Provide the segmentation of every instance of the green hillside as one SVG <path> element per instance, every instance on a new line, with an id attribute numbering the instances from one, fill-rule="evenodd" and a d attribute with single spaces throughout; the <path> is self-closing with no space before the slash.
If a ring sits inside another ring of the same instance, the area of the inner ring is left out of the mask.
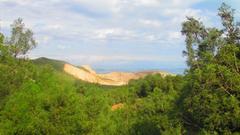
<path id="1" fill-rule="evenodd" d="M 33 63 L 39 65 L 49 65 L 53 67 L 55 69 L 59 71 L 63 71 L 64 64 L 68 63 L 67 62 L 53 59 L 45 58 L 46 57 L 42 57 L 32 60 Z"/>

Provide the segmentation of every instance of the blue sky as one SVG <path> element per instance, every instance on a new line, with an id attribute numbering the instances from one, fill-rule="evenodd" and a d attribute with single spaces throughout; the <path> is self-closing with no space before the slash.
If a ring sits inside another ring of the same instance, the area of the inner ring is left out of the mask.
<path id="1" fill-rule="evenodd" d="M 185 20 L 185 16 L 193 16 L 200 19 L 208 26 L 216 26 L 220 27 L 219 20 L 217 16 L 217 9 L 223 1 L 221 0 L 0 0 L 0 23 L 1 31 L 7 35 L 9 34 L 10 26 L 14 19 L 19 17 L 23 18 L 26 25 L 34 31 L 36 40 L 39 46 L 28 54 L 29 58 L 46 57 L 64 60 L 76 65 L 89 64 L 96 68 L 119 70 L 162 69 L 177 72 L 172 69 L 181 69 L 181 72 L 185 66 L 185 59 L 182 55 L 182 51 L 185 49 L 184 38 L 180 33 L 181 27 L 181 23 Z M 236 17 L 240 18 L 239 0 L 228 0 L 225 2 L 236 9 Z"/>

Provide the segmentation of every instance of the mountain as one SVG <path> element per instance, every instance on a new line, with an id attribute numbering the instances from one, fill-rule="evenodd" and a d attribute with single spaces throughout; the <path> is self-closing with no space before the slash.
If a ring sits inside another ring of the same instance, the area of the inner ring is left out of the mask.
<path id="1" fill-rule="evenodd" d="M 66 62 L 58 60 L 55 60 L 47 58 L 42 57 L 34 60 L 33 61 L 34 63 L 40 65 L 50 65 L 57 70 L 62 72 L 63 71 L 68 74 L 73 76 L 77 79 L 79 79 L 87 82 L 99 84 L 104 85 L 116 86 L 127 85 L 130 80 L 134 80 L 145 77 L 145 76 L 155 74 L 161 74 L 162 76 L 173 75 L 175 75 L 167 72 L 159 71 L 151 71 L 131 72 L 113 72 L 102 74 L 97 73 L 88 65 L 83 65 L 78 67 L 70 64 Z"/>

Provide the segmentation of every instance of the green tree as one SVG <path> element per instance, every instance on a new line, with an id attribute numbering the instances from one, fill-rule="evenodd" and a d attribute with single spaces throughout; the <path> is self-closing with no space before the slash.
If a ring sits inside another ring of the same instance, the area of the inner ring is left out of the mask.
<path id="1" fill-rule="evenodd" d="M 222 21 L 222 24 L 224 27 L 223 31 L 226 33 L 226 38 L 225 38 L 227 43 L 230 44 L 236 44 L 240 45 L 239 41 L 240 39 L 240 34 L 239 23 L 236 23 L 234 20 L 234 16 L 235 10 L 231 8 L 231 7 L 224 3 L 223 3 L 221 7 L 220 6 L 218 15 L 221 17 Z"/>
<path id="2" fill-rule="evenodd" d="M 4 36 L 1 32 L 0 35 L 0 45 L 3 45 Z"/>
<path id="3" fill-rule="evenodd" d="M 219 9 L 218 15 L 222 18 L 223 29 L 211 28 L 207 28 L 200 22 L 195 19 L 187 19 L 187 21 L 183 23 L 183 34 L 186 35 L 186 47 L 191 46 L 194 58 L 194 64 L 190 64 L 190 71 L 187 75 L 188 81 L 188 94 L 183 102 L 183 120 L 185 124 L 190 126 L 190 127 L 199 129 L 202 133 L 219 134 L 223 134 L 240 133 L 240 71 L 239 73 L 240 64 L 239 53 L 240 55 L 239 42 L 239 37 L 240 31 L 234 20 L 234 10 L 224 3 Z M 188 38 L 193 39 L 194 42 L 188 42 Z M 187 59 L 191 59 L 190 54 Z"/>
<path id="4" fill-rule="evenodd" d="M 0 33 L 0 56 L 2 56 L 4 52 L 3 51 L 3 45 L 4 37 L 2 33 Z"/>
<path id="5" fill-rule="evenodd" d="M 30 50 L 36 47 L 36 42 L 33 36 L 33 32 L 30 29 L 26 28 L 25 29 L 25 24 L 24 24 L 22 19 L 21 18 L 17 18 L 19 19 L 15 20 L 11 26 L 12 30 L 11 31 L 11 36 L 8 42 L 6 43 L 9 45 L 12 56 L 16 58 L 16 57 L 20 55 L 24 55 Z"/>

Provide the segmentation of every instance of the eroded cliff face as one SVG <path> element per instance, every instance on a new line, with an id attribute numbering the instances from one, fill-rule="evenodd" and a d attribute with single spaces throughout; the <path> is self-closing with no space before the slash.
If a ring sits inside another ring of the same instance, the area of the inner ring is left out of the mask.
<path id="1" fill-rule="evenodd" d="M 97 74 L 90 66 L 86 65 L 82 66 L 79 68 L 69 64 L 65 64 L 64 67 L 64 71 L 69 74 L 81 80 L 86 81 L 91 83 L 95 83 L 103 85 L 109 85 L 116 86 L 127 85 L 130 80 L 134 79 L 138 79 L 147 75 L 152 74 L 160 74 L 164 76 L 168 75 L 172 75 L 171 74 L 164 72 L 155 71 L 139 72 L 135 73 L 121 72 L 115 72 L 104 74 Z"/>
<path id="2" fill-rule="evenodd" d="M 85 81 L 93 83 L 97 82 L 98 79 L 96 73 L 93 73 L 89 71 L 86 69 L 85 70 L 83 69 L 78 68 L 69 64 L 65 64 L 64 67 L 64 71 L 69 74 L 72 75 L 77 78 Z"/>

